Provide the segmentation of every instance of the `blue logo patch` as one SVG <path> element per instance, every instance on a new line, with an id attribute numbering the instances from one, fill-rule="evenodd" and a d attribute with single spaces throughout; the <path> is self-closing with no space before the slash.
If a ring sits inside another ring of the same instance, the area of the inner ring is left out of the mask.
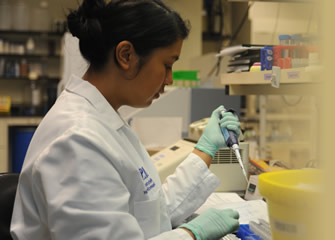
<path id="1" fill-rule="evenodd" d="M 146 194 L 152 189 L 156 186 L 156 185 L 151 177 L 150 179 L 148 174 L 142 166 L 140 169 L 139 167 L 139 171 L 142 178 L 144 182 L 145 186 L 144 194 Z"/>
<path id="2" fill-rule="evenodd" d="M 139 171 L 143 180 L 147 179 L 148 178 L 148 174 L 147 173 L 143 167 L 142 167 L 138 169 L 140 170 Z"/>

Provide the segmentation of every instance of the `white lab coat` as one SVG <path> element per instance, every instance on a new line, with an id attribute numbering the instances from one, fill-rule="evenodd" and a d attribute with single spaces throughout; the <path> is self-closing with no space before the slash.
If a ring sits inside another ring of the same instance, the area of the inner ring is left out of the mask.
<path id="1" fill-rule="evenodd" d="M 184 162 L 177 168 L 176 173 L 168 178 L 166 182 L 162 185 L 152 161 L 135 134 L 94 86 L 76 76 L 72 76 L 66 88 L 40 124 L 30 144 L 24 163 L 17 190 L 11 226 L 11 232 L 14 239 L 26 240 L 39 239 L 47 240 L 88 239 L 122 240 L 147 239 L 192 239 L 183 229 L 172 229 L 177 226 L 200 206 L 219 184 L 218 178 L 210 171 L 202 160 L 196 154 L 190 154 Z"/>

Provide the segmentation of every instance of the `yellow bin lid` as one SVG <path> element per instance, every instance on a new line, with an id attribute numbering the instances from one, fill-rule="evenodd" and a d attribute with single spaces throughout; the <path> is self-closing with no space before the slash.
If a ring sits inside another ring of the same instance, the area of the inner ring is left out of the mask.
<path id="1" fill-rule="evenodd" d="M 259 190 L 262 196 L 268 200 L 273 201 L 280 205 L 292 206 L 299 207 L 297 206 L 304 207 L 317 202 L 321 192 L 321 170 L 317 169 L 298 169 L 296 170 L 286 170 L 271 172 L 264 173 L 259 176 Z"/>

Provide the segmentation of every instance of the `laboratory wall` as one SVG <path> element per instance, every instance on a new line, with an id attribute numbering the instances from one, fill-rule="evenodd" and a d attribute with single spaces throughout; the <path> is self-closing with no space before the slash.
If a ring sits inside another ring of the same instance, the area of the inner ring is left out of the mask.
<path id="1" fill-rule="evenodd" d="M 200 56 L 202 53 L 202 0 L 167 0 L 163 1 L 178 12 L 179 12 L 183 19 L 185 19 L 189 21 L 191 25 L 191 30 L 188 38 L 184 41 L 182 50 L 180 58 L 174 65 L 174 70 L 186 70 L 190 69 L 190 60 L 194 57 Z"/>
<path id="2" fill-rule="evenodd" d="M 232 4 L 232 10 L 231 8 L 232 14 L 231 24 L 232 30 L 232 35 L 234 38 L 232 42 L 232 45 L 242 44 L 246 44 L 250 43 L 251 31 L 251 22 L 248 16 L 250 15 L 249 11 L 249 7 L 250 3 L 242 2 L 243 3 L 238 2 Z M 246 17 L 245 19 L 243 18 Z"/>
<path id="3" fill-rule="evenodd" d="M 275 44 L 279 44 L 278 36 L 281 34 L 307 34 L 318 33 L 319 23 L 319 5 L 314 3 L 305 3 L 309 1 L 301 1 L 301 3 L 291 2 L 254 2 L 250 8 L 249 17 L 251 24 L 251 44 L 267 44 L 271 45 Z"/>
<path id="4" fill-rule="evenodd" d="M 335 16 L 334 14 L 335 4 L 334 0 L 322 0 L 320 2 L 322 14 L 321 18 L 323 30 L 322 33 L 322 41 L 323 57 L 325 70 L 320 77 L 324 81 L 322 95 L 322 116 L 321 149 L 320 159 L 323 159 L 324 181 L 324 193 L 323 198 L 320 204 L 323 214 L 319 222 L 319 226 L 321 229 L 320 239 L 334 239 L 334 227 L 335 205 L 334 206 L 335 198 L 334 184 L 335 180 L 334 174 L 335 166 L 334 142 L 335 130 L 334 132 L 335 114 L 334 108 L 335 96 L 334 92 L 335 86 L 334 72 L 335 40 L 335 32 L 334 28 Z"/>

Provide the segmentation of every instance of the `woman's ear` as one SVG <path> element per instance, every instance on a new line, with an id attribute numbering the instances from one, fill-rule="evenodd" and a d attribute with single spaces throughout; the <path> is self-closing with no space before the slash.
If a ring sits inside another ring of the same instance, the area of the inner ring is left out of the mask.
<path id="1" fill-rule="evenodd" d="M 131 42 L 127 41 L 122 41 L 116 46 L 115 51 L 115 57 L 118 64 L 123 70 L 132 70 L 136 64 L 138 60 L 137 61 L 138 56 L 137 56 L 134 48 Z"/>

